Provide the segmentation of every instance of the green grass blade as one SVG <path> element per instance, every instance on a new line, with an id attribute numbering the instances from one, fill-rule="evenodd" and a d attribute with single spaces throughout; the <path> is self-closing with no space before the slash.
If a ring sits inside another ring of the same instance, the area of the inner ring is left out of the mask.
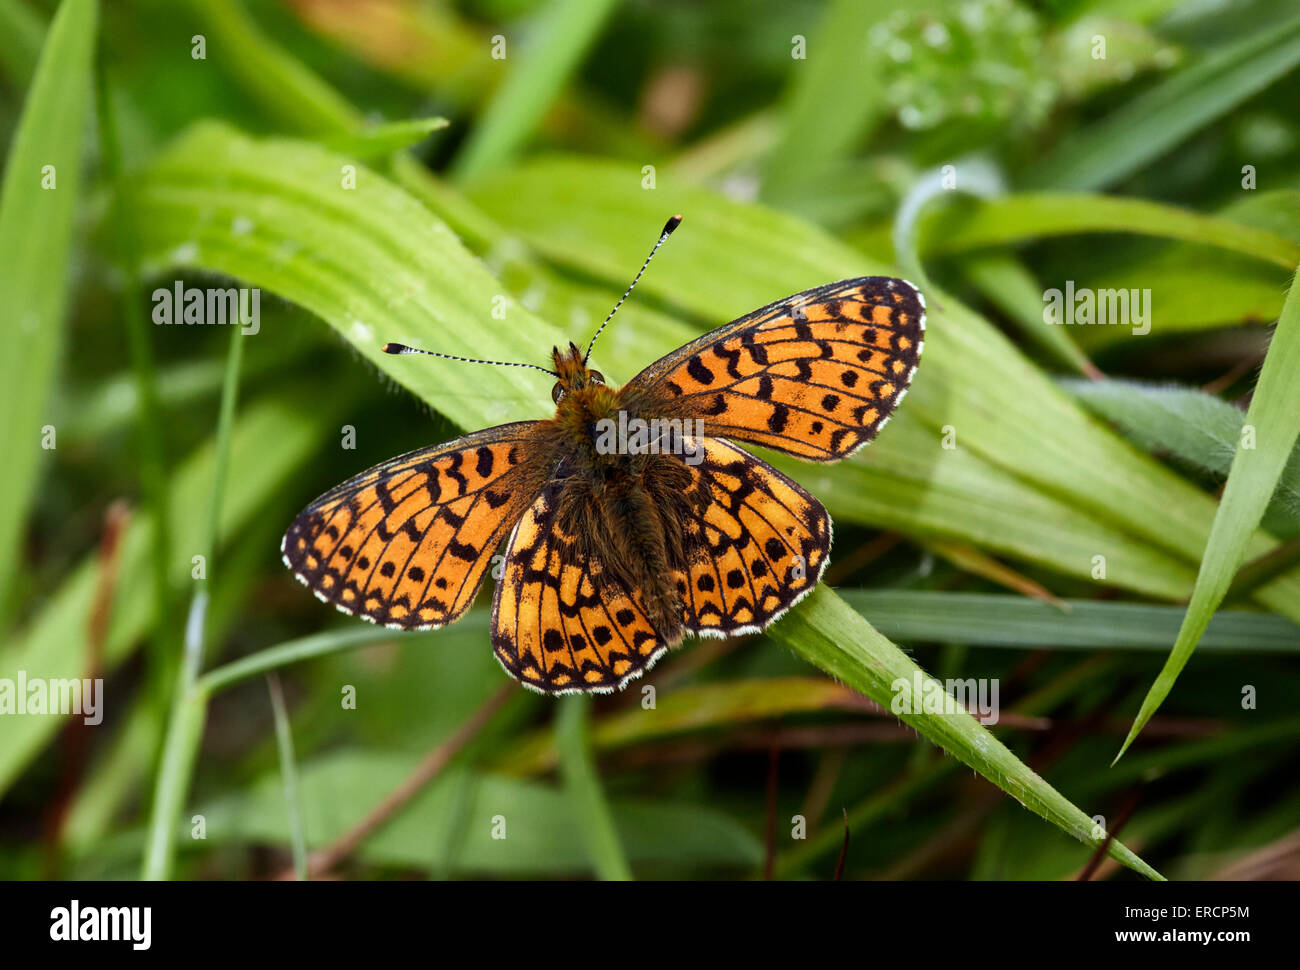
<path id="1" fill-rule="evenodd" d="M 556 0 L 541 11 L 532 36 L 527 39 L 505 34 L 506 56 L 498 62 L 508 71 L 505 79 L 494 94 L 453 165 L 453 171 L 460 178 L 472 178 L 503 163 L 533 132 L 615 7 L 615 0 Z"/>
<path id="2" fill-rule="evenodd" d="M 246 679 L 278 670 L 282 667 L 354 648 L 392 640 L 399 635 L 385 628 L 368 626 L 356 628 L 352 627 L 315 634 L 281 643 L 212 669 L 197 679 L 196 688 L 207 695 L 212 695 Z M 417 641 L 425 639 L 428 634 L 411 634 Z M 462 623 L 474 624 L 472 612 Z"/>
<path id="3" fill-rule="evenodd" d="M 937 199 L 950 199 L 956 192 L 948 182 L 949 174 L 942 169 L 935 169 L 926 173 L 913 184 L 901 201 L 893 224 L 892 235 L 895 257 L 905 275 L 916 282 L 924 291 L 929 292 L 933 287 L 923 266 L 919 249 L 919 231 L 923 213 Z M 986 160 L 977 158 L 963 161 L 960 166 L 961 177 L 957 184 L 961 193 L 968 193 L 983 198 L 994 197 L 1005 191 L 1001 170 Z"/>
<path id="4" fill-rule="evenodd" d="M 1144 384 L 1119 380 L 1101 382 L 1068 381 L 1063 384 L 1078 400 L 1121 428 L 1127 436 L 1146 451 L 1165 452 L 1194 467 L 1221 476 L 1227 475 L 1238 445 L 1242 440 L 1246 414 L 1226 401 L 1195 388 Z M 1293 450 L 1278 481 L 1276 499 L 1300 509 L 1300 450 Z"/>
<path id="5" fill-rule="evenodd" d="M 434 132 L 445 129 L 449 123 L 445 118 L 421 118 L 387 123 L 365 127 L 353 133 L 334 134 L 325 137 L 320 141 L 328 148 L 367 161 L 384 158 L 394 152 L 414 146 Z"/>
<path id="6" fill-rule="evenodd" d="M 1238 445 L 1182 627 L 1167 662 L 1148 693 L 1117 758 L 1121 756 L 1167 696 L 1228 589 L 1246 553 L 1247 541 L 1260 521 L 1300 435 L 1300 343 L 1300 293 L 1293 284 L 1274 332 L 1246 418 L 1246 425 L 1254 430 L 1254 448 Z"/>
<path id="7" fill-rule="evenodd" d="M 1106 650 L 1110 649 L 1165 650 L 1177 634 L 1184 612 L 1183 607 L 1073 599 L 1064 600 L 1065 611 L 1044 602 L 1017 595 L 906 590 L 840 590 L 839 595 L 886 636 L 897 642 L 958 642 L 974 646 L 1010 648 Z M 1280 616 L 1242 611 L 1220 611 L 1214 615 L 1199 646 L 1201 650 L 1228 652 L 1300 652 L 1300 626 Z"/>
<path id="8" fill-rule="evenodd" d="M 282 775 L 285 801 L 288 807 L 288 821 L 294 869 L 299 881 L 308 880 L 308 866 L 305 834 L 303 829 L 301 808 L 298 795 L 297 769 L 289 717 L 280 681 L 274 673 L 266 677 L 272 706 L 280 768 Z"/>
<path id="9" fill-rule="evenodd" d="M 273 116 L 291 130 L 349 133 L 361 127 L 362 115 L 331 86 L 263 33 L 257 23 L 238 0 L 190 0 L 190 4 L 203 23 L 207 40 L 207 56 L 241 85 Z"/>
<path id="10" fill-rule="evenodd" d="M 1025 173 L 1023 185 L 1087 191 L 1105 187 L 1141 169 L 1174 148 L 1188 136 L 1219 118 L 1300 64 L 1300 18 L 1294 17 L 1269 26 L 1228 47 L 1222 48 L 1149 90 L 1090 127 L 1069 136 Z"/>
<path id="11" fill-rule="evenodd" d="M 806 38 L 805 59 L 792 59 L 791 82 L 781 114 L 780 135 L 763 164 L 765 179 L 761 190 L 766 198 L 779 199 L 787 187 L 811 180 L 849 152 L 886 114 L 878 61 L 866 54 L 866 39 L 870 28 L 887 14 L 891 6 L 876 0 L 835 0 L 827 5 L 813 35 Z"/>
<path id="12" fill-rule="evenodd" d="M 475 428 L 539 416 L 537 403 L 549 400 L 549 381 L 537 371 L 521 368 L 431 367 L 425 359 L 382 354 L 382 345 L 391 340 L 442 352 L 499 360 L 544 361 L 547 350 L 564 339 L 559 330 L 539 320 L 514 298 L 425 206 L 385 178 L 345 157 L 300 140 L 254 140 L 221 125 L 203 124 L 187 134 L 149 166 L 123 201 L 138 207 L 145 265 L 181 265 L 227 274 L 295 302 L 326 321 L 372 363 L 462 427 Z M 355 188 L 344 188 L 345 168 L 355 169 Z M 492 316 L 497 305 L 504 306 L 505 324 Z M 229 228 L 237 222 L 248 231 L 232 233 Z"/>
<path id="13" fill-rule="evenodd" d="M 589 697 L 565 697 L 559 703 L 555 728 L 555 742 L 559 755 L 561 772 L 574 815 L 582 832 L 590 860 L 599 877 L 604 880 L 627 881 L 632 878 L 610 810 L 601 787 L 592 755 L 588 724 L 591 701 Z"/>
<path id="14" fill-rule="evenodd" d="M 18 559 L 22 532 L 47 452 L 42 443 L 50 423 L 47 410 L 62 348 L 75 215 L 80 193 L 83 141 L 92 95 L 92 73 L 98 9 L 95 0 L 65 0 L 51 25 L 6 162 L 0 197 L 0 306 L 6 307 L 5 350 L 0 356 L 0 386 L 4 393 L 5 417 L 0 424 L 0 453 L 6 457 L 6 469 L 0 485 L 0 618 L 4 615 Z"/>
<path id="15" fill-rule="evenodd" d="M 1012 322 L 1023 336 L 1034 343 L 1071 370 L 1083 374 L 1095 375 L 1099 372 L 1073 340 L 1066 327 L 1043 326 L 1043 288 L 1028 269 L 1011 253 L 987 252 L 972 255 L 962 262 L 960 271 L 971 284 Z"/>
<path id="16" fill-rule="evenodd" d="M 804 605 L 774 626 L 769 635 L 815 665 L 890 710 L 894 698 L 908 696 L 917 677 L 927 682 L 931 680 L 914 662 L 826 587 L 819 586 Z M 899 713 L 900 718 L 1033 811 L 1082 843 L 1097 849 L 1105 838 L 1094 833 L 1093 820 L 1024 764 L 973 716 L 958 708 L 954 713 Z M 1160 875 L 1115 839 L 1106 850 L 1113 859 L 1151 879 L 1161 879 Z"/>
<path id="17" fill-rule="evenodd" d="M 202 546 L 205 568 L 194 587 L 184 631 L 183 655 L 173 691 L 171 713 L 163 740 L 163 754 L 155 785 L 141 878 L 169 879 L 173 861 L 175 824 L 188 792 L 198 737 L 202 727 L 202 714 L 195 710 L 202 706 L 193 687 L 203 667 L 211 580 L 215 567 L 226 488 L 242 358 L 247 337 L 239 327 L 230 327 L 230 344 L 223 382 L 214 447 L 214 463 L 208 509 L 208 526 Z"/>
<path id="18" fill-rule="evenodd" d="M 945 254 L 1073 234 L 1102 233 L 1137 234 L 1204 244 L 1248 255 L 1290 270 L 1300 261 L 1300 244 L 1277 232 L 1247 225 L 1222 216 L 1205 215 L 1167 204 L 1140 199 L 1084 193 L 1036 192 L 965 202 L 935 213 L 921 227 L 922 254 Z"/>

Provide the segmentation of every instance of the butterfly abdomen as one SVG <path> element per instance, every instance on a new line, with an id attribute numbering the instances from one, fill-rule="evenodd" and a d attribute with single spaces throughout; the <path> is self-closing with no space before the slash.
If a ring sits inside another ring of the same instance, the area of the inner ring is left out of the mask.
<path id="1" fill-rule="evenodd" d="M 602 384 L 590 384 L 565 395 L 558 404 L 554 427 L 565 459 L 560 468 L 565 479 L 559 516 L 565 531 L 581 539 L 587 547 L 583 554 L 605 564 L 613 579 L 627 589 L 639 591 L 640 604 L 663 644 L 676 645 L 682 638 L 682 599 L 672 580 L 673 569 L 681 567 L 681 526 L 667 511 L 671 506 L 666 497 L 690 483 L 677 457 L 631 453 L 620 447 L 610 447 L 605 422 L 619 422 L 620 401 L 614 390 Z M 673 465 L 682 473 L 674 476 Z"/>

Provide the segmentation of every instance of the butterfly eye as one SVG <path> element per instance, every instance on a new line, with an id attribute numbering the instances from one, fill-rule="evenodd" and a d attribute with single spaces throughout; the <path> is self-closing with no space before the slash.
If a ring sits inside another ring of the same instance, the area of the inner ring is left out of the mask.
<path id="1" fill-rule="evenodd" d="M 599 372 L 592 370 L 589 373 L 589 378 L 592 383 L 604 385 L 605 381 L 603 375 Z"/>
<path id="2" fill-rule="evenodd" d="M 552 393 L 553 402 L 558 404 L 564 395 L 565 392 L 562 384 L 558 382 L 553 386 Z"/>

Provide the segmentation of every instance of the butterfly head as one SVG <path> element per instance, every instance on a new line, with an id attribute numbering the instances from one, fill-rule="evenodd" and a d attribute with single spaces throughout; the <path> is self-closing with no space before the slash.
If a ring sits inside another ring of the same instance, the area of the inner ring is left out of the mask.
<path id="1" fill-rule="evenodd" d="M 592 386 L 605 384 L 603 374 L 586 366 L 583 351 L 571 341 L 567 349 L 553 348 L 554 371 L 558 379 L 552 390 L 552 398 L 557 404 L 565 396 Z"/>

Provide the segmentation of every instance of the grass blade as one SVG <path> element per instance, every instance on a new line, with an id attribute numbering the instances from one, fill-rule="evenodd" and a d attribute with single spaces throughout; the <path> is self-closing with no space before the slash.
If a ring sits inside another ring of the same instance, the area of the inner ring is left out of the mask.
<path id="1" fill-rule="evenodd" d="M 1077 399 L 1122 429 L 1127 436 L 1145 450 L 1152 452 L 1166 452 L 1194 467 L 1218 476 L 1227 476 L 1238 445 L 1242 440 L 1246 414 L 1226 401 L 1195 388 L 1153 385 L 1117 380 L 1101 382 L 1066 381 L 1062 383 Z M 1278 481 L 1276 499 L 1287 502 L 1292 508 L 1300 508 L 1300 451 L 1293 451 Z"/>
<path id="2" fill-rule="evenodd" d="M 1089 233 L 1130 233 L 1203 244 L 1242 253 L 1290 270 L 1300 261 L 1300 245 L 1283 235 L 1220 216 L 1209 216 L 1149 200 L 1084 193 L 1041 192 L 1016 194 L 999 198 L 965 202 L 937 212 L 922 223 L 922 254 L 945 254 L 1065 235 Z"/>
<path id="3" fill-rule="evenodd" d="M 537 416 L 537 402 L 549 400 L 549 380 L 527 368 L 430 367 L 424 360 L 382 354 L 382 344 L 391 340 L 442 352 L 500 360 L 530 360 L 564 339 L 560 331 L 536 318 L 421 203 L 383 177 L 347 158 L 303 141 L 248 138 L 223 125 L 202 124 L 185 135 L 144 172 L 122 203 L 138 206 L 145 265 L 183 265 L 230 275 L 299 304 L 325 321 L 381 371 L 387 373 L 461 427 L 476 428 Z M 491 317 L 499 301 L 504 300 L 505 326 Z M 251 229 L 240 234 L 228 231 L 237 220 Z M 355 168 L 355 187 L 348 181 L 347 168 Z"/>
<path id="4" fill-rule="evenodd" d="M 632 878 L 610 810 L 600 785 L 592 755 L 588 727 L 588 720 L 591 702 L 589 697 L 567 697 L 560 700 L 556 720 L 555 737 L 565 789 L 582 832 L 590 859 L 599 877 L 604 880 L 627 881 Z"/>
<path id="5" fill-rule="evenodd" d="M 278 676 L 273 673 L 267 676 L 268 690 L 272 706 L 280 767 L 283 781 L 284 795 L 288 810 L 288 821 L 294 869 L 299 881 L 305 881 L 308 877 L 308 867 L 305 835 L 302 824 L 302 817 L 298 794 L 297 772 L 290 723 L 282 688 Z"/>
<path id="6" fill-rule="evenodd" d="M 231 450 L 241 363 L 246 335 L 237 327 L 230 327 L 231 343 L 227 358 L 214 447 L 214 462 L 208 510 L 208 527 L 202 547 L 204 568 L 195 584 L 185 628 L 183 656 L 173 692 L 171 713 L 163 740 L 163 753 L 155 785 L 141 878 L 163 879 L 170 878 L 177 820 L 189 788 L 205 706 L 195 697 L 194 686 L 203 666 L 208 605 L 210 600 L 210 580 L 215 564 Z"/>
<path id="7" fill-rule="evenodd" d="M 895 697 L 910 696 L 915 678 L 931 681 L 910 658 L 827 588 L 820 585 L 802 606 L 773 627 L 769 635 L 843 683 L 847 684 L 889 710 Z M 900 718 L 1020 802 L 1023 806 L 1051 822 L 1067 834 L 1094 849 L 1105 843 L 1105 832 L 1098 833 L 1092 819 L 1031 770 L 971 715 L 961 708 L 952 713 L 899 713 Z M 1106 847 L 1109 855 L 1124 865 L 1154 880 L 1163 877 L 1115 839 Z"/>
<path id="8" fill-rule="evenodd" d="M 49 424 L 47 410 L 62 345 L 75 214 L 79 199 L 84 135 L 92 94 L 92 68 L 98 9 L 95 0 L 65 0 L 52 22 L 7 159 L 0 195 L 0 302 L 10 316 L 4 353 L 0 355 L 0 387 L 4 388 L 5 420 L 0 423 L 0 454 L 6 455 L 6 471 L 0 486 L 0 618 L 5 614 L 17 562 L 22 531 L 47 451 L 57 446 L 57 428 Z"/>
<path id="9" fill-rule="evenodd" d="M 1029 270 L 1011 253 L 987 252 L 970 256 L 962 265 L 961 272 L 983 297 L 999 309 L 1024 337 L 1037 344 L 1053 357 L 1072 370 L 1092 377 L 1100 376 L 1099 371 L 1079 348 L 1065 327 L 1044 326 L 1042 320 L 1042 287 Z"/>
<path id="10" fill-rule="evenodd" d="M 508 66 L 508 74 L 490 101 L 453 166 L 454 173 L 462 179 L 474 177 L 502 163 L 523 143 L 536 127 L 589 46 L 595 39 L 615 6 L 615 0 L 556 0 L 542 11 L 533 36 L 527 42 L 505 35 L 506 51 L 501 63 Z"/>
<path id="11" fill-rule="evenodd" d="M 1121 756 L 1167 696 L 1229 588 L 1246 552 L 1248 539 L 1260 521 L 1300 435 L 1300 353 L 1300 291 L 1293 285 L 1284 305 L 1246 417 L 1246 426 L 1254 431 L 1254 447 L 1239 446 L 1236 450 L 1184 621 L 1169 658 L 1146 697 L 1117 758 Z"/>
<path id="12" fill-rule="evenodd" d="M 1219 50 L 1128 103 L 1094 125 L 1068 137 L 1027 171 L 1023 181 L 1027 186 L 1092 191 L 1110 185 L 1150 164 L 1192 134 L 1220 117 L 1300 64 L 1300 18 L 1292 18 L 1263 29 L 1231 46 Z"/>
<path id="13" fill-rule="evenodd" d="M 1184 611 L 1183 607 L 1073 599 L 1064 600 L 1065 611 L 1043 602 L 1017 595 L 906 590 L 843 590 L 838 594 L 891 640 L 903 643 L 952 641 L 975 646 L 1006 648 L 1032 648 L 1164 650 L 1177 634 Z M 1300 626 L 1282 617 L 1246 611 L 1220 611 L 1214 615 L 1200 644 L 1202 650 L 1226 652 L 1300 652 Z"/>
<path id="14" fill-rule="evenodd" d="M 813 179 L 851 151 L 886 114 L 879 62 L 864 51 L 869 29 L 888 13 L 888 5 L 876 1 L 835 0 L 827 5 L 815 32 L 807 39 L 812 49 L 807 59 L 795 61 L 778 139 L 764 163 L 764 196 L 777 200 L 789 187 Z"/>

